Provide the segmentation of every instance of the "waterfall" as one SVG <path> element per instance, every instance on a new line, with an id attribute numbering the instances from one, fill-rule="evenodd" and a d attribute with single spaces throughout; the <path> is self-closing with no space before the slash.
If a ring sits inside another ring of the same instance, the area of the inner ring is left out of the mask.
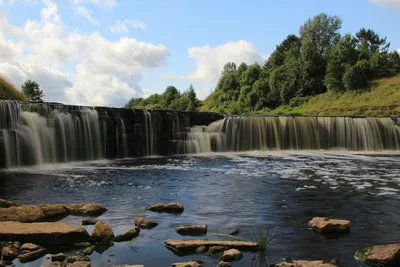
<path id="1" fill-rule="evenodd" d="M 339 117 L 258 117 L 245 116 L 247 117 L 229 117 L 212 123 L 206 128 L 200 131 L 198 127 L 191 128 L 190 132 L 187 136 L 183 151 L 187 153 L 197 153 L 213 151 L 217 152 L 263 150 L 297 150 L 344 149 L 354 151 L 400 150 L 400 128 L 392 118 L 386 118 L 369 117 L 363 118 Z"/>

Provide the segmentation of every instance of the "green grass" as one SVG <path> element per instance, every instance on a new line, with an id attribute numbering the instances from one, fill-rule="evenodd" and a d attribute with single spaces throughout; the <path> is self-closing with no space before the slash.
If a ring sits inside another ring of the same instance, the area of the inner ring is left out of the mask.
<path id="1" fill-rule="evenodd" d="M 308 102 L 298 107 L 282 106 L 266 113 L 270 114 L 293 115 L 323 115 L 332 116 L 336 115 L 357 116 L 379 116 L 400 115 L 400 75 L 394 77 L 375 81 L 367 92 L 349 92 L 341 93 L 329 92 L 312 97 Z"/>
<path id="2" fill-rule="evenodd" d="M 0 98 L 3 98 L 13 100 L 27 101 L 27 99 L 25 95 L 14 86 L 6 80 L 4 78 L 0 77 Z"/>
<path id="3" fill-rule="evenodd" d="M 255 231 L 254 229 L 252 230 L 253 234 L 253 238 L 254 242 L 258 244 L 258 247 L 260 251 L 265 251 L 268 246 L 270 242 L 272 242 L 277 235 L 277 231 L 278 229 L 277 227 L 273 227 L 269 224 L 264 227 L 258 227 Z"/>

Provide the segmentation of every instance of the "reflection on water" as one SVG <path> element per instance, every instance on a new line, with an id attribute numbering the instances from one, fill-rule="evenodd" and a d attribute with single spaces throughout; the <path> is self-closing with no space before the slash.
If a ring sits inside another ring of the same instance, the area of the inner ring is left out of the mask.
<path id="1" fill-rule="evenodd" d="M 196 259 L 204 261 L 204 266 L 214 266 L 218 259 L 200 254 L 180 258 L 164 247 L 165 239 L 182 239 L 173 229 L 177 224 L 208 224 L 209 233 L 203 238 L 214 239 L 224 238 L 214 234 L 225 229 L 240 228 L 239 238 L 251 240 L 253 227 L 269 224 L 279 226 L 280 234 L 270 245 L 266 255 L 247 253 L 241 261 L 235 262 L 235 266 L 259 266 L 279 262 L 282 258 L 327 260 L 338 258 L 342 264 L 354 266 L 358 264 L 353 258 L 354 251 L 362 247 L 377 244 L 400 242 L 400 216 L 397 211 L 400 204 L 400 154 L 357 154 L 325 152 L 255 152 L 244 154 L 213 154 L 198 156 L 170 157 L 158 157 L 112 161 L 103 161 L 39 167 L 8 171 L 0 174 L 0 197 L 29 204 L 77 202 L 95 202 L 105 205 L 109 210 L 99 218 L 108 221 L 113 227 L 116 234 L 133 227 L 133 217 L 142 216 L 158 222 L 159 226 L 151 230 L 144 230 L 133 244 L 135 249 L 125 243 L 118 244 L 101 254 L 94 253 L 92 257 L 93 266 L 101 266 L 110 259 L 110 264 L 143 264 L 147 266 L 168 266 L 174 262 Z M 350 235 L 326 238 L 310 231 L 306 225 L 313 216 L 326 216 L 352 220 L 353 226 Z M 180 200 L 185 205 L 185 212 L 179 215 L 151 213 L 143 208 L 150 204 Z M 70 216 L 62 221 L 80 225 L 81 218 Z M 39 267 L 47 259 L 41 259 L 34 264 Z M 87 226 L 89 233 L 94 226 Z M 117 256 L 113 257 L 106 256 L 112 253 Z"/>

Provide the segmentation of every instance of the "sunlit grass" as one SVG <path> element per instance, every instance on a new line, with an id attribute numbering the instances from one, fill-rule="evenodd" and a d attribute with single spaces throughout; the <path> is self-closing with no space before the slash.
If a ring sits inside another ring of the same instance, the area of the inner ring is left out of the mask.
<path id="1" fill-rule="evenodd" d="M 274 240 L 278 233 L 278 227 L 274 227 L 270 224 L 265 225 L 267 226 L 262 226 L 255 228 L 257 229 L 252 229 L 253 235 L 253 242 L 257 243 L 260 251 L 265 251 L 270 243 Z"/>
<path id="2" fill-rule="evenodd" d="M 3 98 L 13 100 L 27 101 L 27 100 L 26 96 L 13 85 L 5 79 L 0 76 L 0 98 Z"/>

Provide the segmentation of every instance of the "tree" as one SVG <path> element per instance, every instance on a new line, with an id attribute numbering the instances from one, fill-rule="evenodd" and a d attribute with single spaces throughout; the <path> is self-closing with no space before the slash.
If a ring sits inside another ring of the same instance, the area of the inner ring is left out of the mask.
<path id="1" fill-rule="evenodd" d="M 37 82 L 29 80 L 27 80 L 22 86 L 22 92 L 27 96 L 30 101 L 35 102 L 43 102 L 43 98 L 44 96 L 43 92 L 40 88 L 39 84 Z"/>
<path id="2" fill-rule="evenodd" d="M 161 100 L 161 104 L 166 108 L 170 106 L 173 100 L 179 99 L 180 95 L 179 91 L 173 86 L 168 86 L 163 94 L 162 93 Z"/>
<path id="3" fill-rule="evenodd" d="M 259 64 L 255 63 L 255 64 L 249 66 L 245 72 L 243 72 L 240 82 L 241 86 L 252 86 L 259 78 L 261 71 L 261 69 Z"/>
<path id="4" fill-rule="evenodd" d="M 349 67 L 344 74 L 343 78 L 343 82 L 346 89 L 350 91 L 359 90 L 368 88 L 368 83 L 371 78 L 371 69 L 370 64 L 369 62 L 365 60 L 361 60 L 356 63 L 353 67 Z"/>
<path id="5" fill-rule="evenodd" d="M 339 30 L 341 29 L 342 21 L 339 17 L 335 16 L 331 16 L 324 13 L 321 13 L 306 21 L 304 25 L 300 29 L 300 34 L 302 38 L 309 38 L 316 46 L 317 51 L 322 54 L 327 50 L 329 46 L 334 45 L 338 40 L 340 36 Z"/>
<path id="6" fill-rule="evenodd" d="M 232 62 L 229 62 L 225 64 L 222 72 L 222 75 L 227 74 L 232 74 L 236 72 L 236 64 Z"/>
<path id="7" fill-rule="evenodd" d="M 369 51 L 373 53 L 377 52 L 382 53 L 387 53 L 391 43 L 387 43 L 387 38 L 380 38 L 380 36 L 374 31 L 370 29 L 361 28 L 356 34 L 356 37 L 357 43 L 360 48 L 364 47 Z"/>

